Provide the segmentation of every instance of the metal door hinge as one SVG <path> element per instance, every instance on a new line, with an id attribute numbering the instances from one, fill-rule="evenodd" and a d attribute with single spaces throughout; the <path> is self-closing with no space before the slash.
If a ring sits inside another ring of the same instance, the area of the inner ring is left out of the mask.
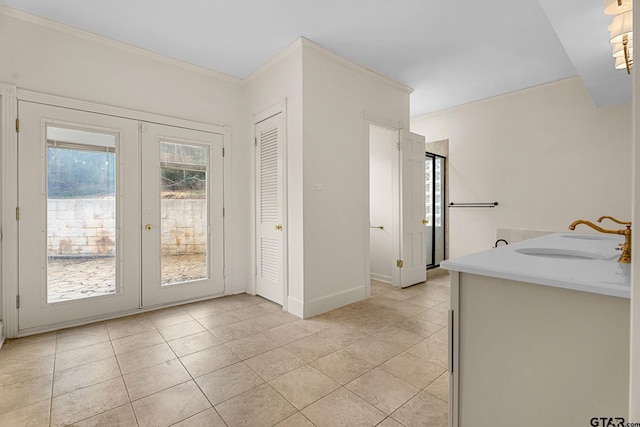
<path id="1" fill-rule="evenodd" d="M 254 145 L 258 146 L 257 145 L 257 137 L 254 137 Z"/>
<path id="2" fill-rule="evenodd" d="M 16 207 L 16 220 L 19 220 L 20 218 L 20 208 L 18 207 Z"/>
<path id="3" fill-rule="evenodd" d="M 16 118 L 15 127 L 17 134 L 19 131 L 19 120 L 20 119 Z"/>
<path id="4" fill-rule="evenodd" d="M 398 141 L 397 144 L 397 148 L 400 152 L 401 148 L 401 141 Z"/>
<path id="5" fill-rule="evenodd" d="M 225 217 L 225 209 L 223 206 L 222 211 L 222 217 Z"/>
<path id="6" fill-rule="evenodd" d="M 20 298 L 18 294 L 16 297 L 16 308 L 19 309 L 20 307 Z"/>
<path id="7" fill-rule="evenodd" d="M 222 151 L 222 157 L 226 156 L 225 155 L 225 149 L 223 146 Z"/>
<path id="8" fill-rule="evenodd" d="M 402 268 L 403 266 L 403 260 L 397 260 L 397 266 L 398 268 Z"/>

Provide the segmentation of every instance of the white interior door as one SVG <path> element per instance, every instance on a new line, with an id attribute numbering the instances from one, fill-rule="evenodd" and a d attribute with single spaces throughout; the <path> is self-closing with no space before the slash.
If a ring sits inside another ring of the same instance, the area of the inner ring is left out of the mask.
<path id="1" fill-rule="evenodd" d="M 19 213 L 18 286 L 19 294 L 18 327 L 21 334 L 71 322 L 132 310 L 139 306 L 140 253 L 139 248 L 139 150 L 137 121 L 28 102 L 20 101 L 18 105 L 20 128 L 18 135 L 18 171 Z"/>
<path id="2" fill-rule="evenodd" d="M 256 293 L 279 304 L 283 304 L 285 284 L 284 263 L 284 253 L 285 231 L 283 217 L 284 208 L 283 203 L 284 163 L 283 114 L 282 112 L 260 122 L 255 125 L 256 145 Z"/>
<path id="3" fill-rule="evenodd" d="M 223 217 L 223 135 L 150 123 L 142 123 L 142 303 L 145 308 L 171 303 L 224 294 Z"/>
<path id="4" fill-rule="evenodd" d="M 426 233 L 424 221 L 425 217 L 425 140 L 424 136 L 401 130 L 400 135 L 400 237 L 398 269 L 400 286 L 405 287 L 426 281 Z"/>

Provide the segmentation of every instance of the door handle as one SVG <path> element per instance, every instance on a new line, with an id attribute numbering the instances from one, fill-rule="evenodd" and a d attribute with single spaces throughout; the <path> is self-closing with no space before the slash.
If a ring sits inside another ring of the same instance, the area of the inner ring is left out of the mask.
<path id="1" fill-rule="evenodd" d="M 283 227 L 281 224 L 279 224 L 275 226 L 275 229 L 279 231 L 282 231 Z"/>
<path id="2" fill-rule="evenodd" d="M 152 229 L 152 225 L 150 224 L 146 224 L 145 226 L 145 230 L 150 230 Z"/>
<path id="3" fill-rule="evenodd" d="M 429 224 L 427 223 L 429 222 L 428 219 L 423 219 L 422 222 L 423 225 Z"/>

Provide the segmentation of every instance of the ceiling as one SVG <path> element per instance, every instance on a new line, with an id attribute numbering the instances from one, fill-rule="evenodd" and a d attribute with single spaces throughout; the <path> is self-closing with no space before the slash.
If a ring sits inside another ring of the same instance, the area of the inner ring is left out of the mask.
<path id="1" fill-rule="evenodd" d="M 614 70 L 607 30 L 611 18 L 604 15 L 602 0 L 225 0 L 55 0 L 3 0 L 4 5 L 186 62 L 244 79 L 302 35 L 349 59 L 414 89 L 411 99 L 412 117 L 577 75 L 581 77 L 597 106 L 631 101 L 631 79 L 624 71 Z"/>

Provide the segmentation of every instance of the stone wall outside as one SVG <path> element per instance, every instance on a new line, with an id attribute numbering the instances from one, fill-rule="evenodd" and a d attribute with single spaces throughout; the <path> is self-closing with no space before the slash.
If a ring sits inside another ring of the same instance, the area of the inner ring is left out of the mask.
<path id="1" fill-rule="evenodd" d="M 50 199 L 48 203 L 48 235 L 47 248 L 49 256 L 106 256 L 115 254 L 115 232 L 114 199 Z M 163 211 L 162 254 L 173 255 L 194 254 L 206 252 L 206 199 L 163 199 L 161 202 Z"/>

